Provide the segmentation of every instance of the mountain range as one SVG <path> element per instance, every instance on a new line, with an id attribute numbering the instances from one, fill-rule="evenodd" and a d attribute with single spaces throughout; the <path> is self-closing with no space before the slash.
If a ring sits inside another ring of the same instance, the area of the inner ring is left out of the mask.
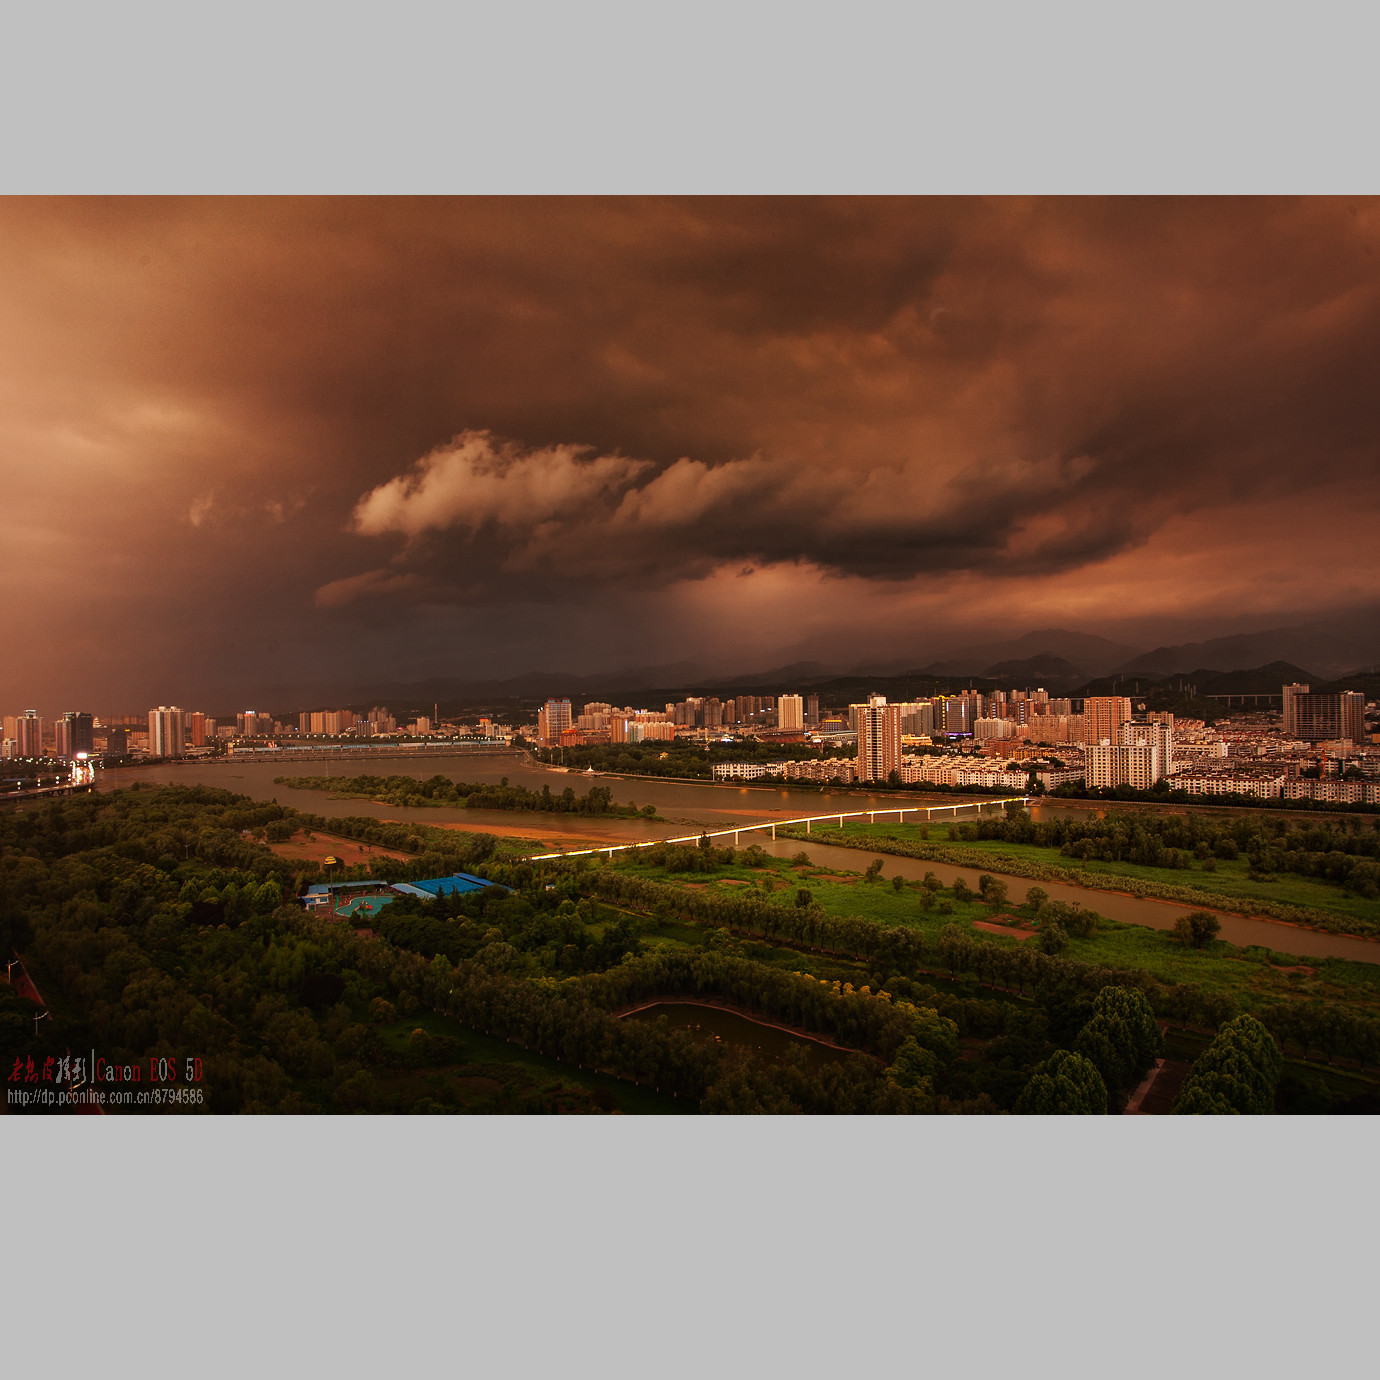
<path id="1" fill-rule="evenodd" d="M 477 679 L 442 675 L 411 683 L 384 680 L 330 689 L 280 686 L 265 690 L 258 700 L 282 707 L 318 707 L 327 702 L 425 707 L 432 702 L 469 706 L 510 702 L 529 704 L 553 695 L 589 700 L 664 702 L 691 694 L 777 693 L 788 689 L 821 692 L 834 699 L 846 693 L 863 694 L 871 681 L 877 690 L 898 697 L 957 689 L 967 680 L 1043 688 L 1061 694 L 1106 693 L 1126 682 L 1193 684 L 1199 694 L 1233 694 L 1272 691 L 1292 679 L 1314 684 L 1375 671 L 1380 665 L 1380 610 L 1372 608 L 1340 617 L 1146 650 L 1097 635 L 1060 628 L 1044 628 L 1011 638 L 957 647 L 941 659 L 917 665 L 919 658 L 833 663 L 803 660 L 748 673 L 715 676 L 702 662 L 682 661 L 590 674 L 534 670 L 517 676 Z"/>

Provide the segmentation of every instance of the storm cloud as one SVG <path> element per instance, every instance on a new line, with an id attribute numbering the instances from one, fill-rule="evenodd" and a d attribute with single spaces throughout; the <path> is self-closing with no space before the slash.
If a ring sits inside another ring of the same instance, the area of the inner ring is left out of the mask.
<path id="1" fill-rule="evenodd" d="M 382 661 L 398 679 L 683 660 L 745 670 L 801 655 L 935 659 L 947 646 L 1050 623 L 1171 642 L 1370 601 L 1376 585 L 1380 202 L 1374 200 L 502 199 L 408 200 L 11 200 L 0 204 L 0 452 L 4 466 L 5 703 L 210 701 L 327 676 L 345 684 Z"/>

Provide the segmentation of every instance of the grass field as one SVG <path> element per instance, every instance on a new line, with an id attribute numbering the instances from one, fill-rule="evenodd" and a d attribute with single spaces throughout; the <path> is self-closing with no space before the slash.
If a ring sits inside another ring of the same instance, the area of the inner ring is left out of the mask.
<path id="1" fill-rule="evenodd" d="M 1165 932 L 1103 918 L 1090 938 L 1070 938 L 1065 954 L 1082 961 L 1145 971 L 1167 983 L 1184 982 L 1231 992 L 1247 1009 L 1257 1009 L 1275 1002 L 1320 999 L 1372 1014 L 1380 1013 L 1380 966 L 1337 959 L 1300 960 L 1282 952 L 1215 941 L 1200 951 L 1181 946 Z M 676 875 L 634 860 L 619 861 L 618 868 L 655 880 L 726 895 L 741 894 L 745 882 L 777 904 L 793 904 L 798 889 L 806 889 L 827 914 L 859 916 L 882 926 L 899 925 L 938 934 L 947 924 L 955 924 L 978 940 L 1014 946 L 1020 941 L 974 929 L 973 920 L 991 920 L 994 911 L 981 901 L 957 902 L 948 889 L 939 894 L 951 913 L 921 910 L 921 887 L 912 881 L 897 892 L 884 868 L 881 881 L 869 883 L 860 874 L 797 864 L 781 858 L 769 858 L 757 869 L 735 862 L 714 874 Z M 781 946 L 756 944 L 751 955 L 790 968 L 802 967 L 830 979 L 843 974 L 824 971 L 823 959 Z M 683 925 L 651 932 L 649 942 L 696 942 L 704 927 Z M 1002 913 L 1012 914 L 1023 893 L 1015 887 L 1012 902 Z M 862 964 L 839 965 L 861 972 Z"/>
<path id="2" fill-rule="evenodd" d="M 1339 933 L 1380 934 L 1380 900 L 1369 900 L 1323 880 L 1281 872 L 1266 879 L 1250 880 L 1247 860 L 1218 861 L 1216 871 L 1203 871 L 1199 863 L 1188 869 L 1148 867 L 1132 863 L 1066 858 L 1056 850 L 995 840 L 962 840 L 950 838 L 952 826 L 929 825 L 929 839 L 922 839 L 918 825 L 849 823 L 840 831 L 836 826 L 812 831 L 810 838 L 819 843 L 839 842 L 841 834 L 851 840 L 874 840 L 880 845 L 888 841 L 933 850 L 934 861 L 949 861 L 962 866 L 991 866 L 994 871 L 1043 873 L 1031 880 L 1054 880 L 1095 890 L 1127 890 L 1137 894 L 1154 894 L 1156 889 L 1189 888 L 1201 898 L 1183 903 L 1215 905 L 1241 913 L 1275 914 L 1288 919 L 1301 919 Z M 1277 911 L 1271 907 L 1300 908 L 1296 911 Z M 804 837 L 793 831 L 788 837 Z"/>
<path id="3" fill-rule="evenodd" d="M 1326 881 L 1283 872 L 1272 875 L 1272 880 L 1249 880 L 1250 864 L 1245 858 L 1216 861 L 1216 870 L 1206 872 L 1198 861 L 1189 869 L 1158 868 L 1123 862 L 1066 858 L 1057 850 L 994 840 L 959 840 L 952 838 L 953 825 L 930 826 L 930 843 L 948 842 L 991 855 L 995 859 L 1006 857 L 1065 867 L 1108 878 L 1108 889 L 1115 889 L 1115 878 L 1125 877 L 1190 886 L 1215 895 L 1250 900 L 1273 901 L 1334 911 L 1341 915 L 1380 924 L 1380 900 L 1367 900 Z M 842 832 L 855 837 L 893 838 L 904 841 L 919 841 L 919 833 L 915 825 L 847 824 Z M 822 835 L 819 842 L 827 842 L 826 833 L 838 833 L 837 829 L 813 831 Z"/>

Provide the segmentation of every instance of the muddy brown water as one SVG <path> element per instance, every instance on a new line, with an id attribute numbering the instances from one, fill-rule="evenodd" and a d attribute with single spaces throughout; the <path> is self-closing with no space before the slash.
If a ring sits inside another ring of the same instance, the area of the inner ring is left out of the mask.
<path id="1" fill-rule="evenodd" d="M 340 762 L 270 762 L 230 758 L 108 770 L 97 779 L 100 790 L 120 789 L 139 781 L 161 784 L 206 784 L 325 816 L 362 816 L 437 825 L 449 824 L 532 838 L 535 850 L 543 848 L 542 839 L 569 840 L 577 846 L 633 843 L 765 821 L 874 809 L 879 813 L 920 804 L 937 808 L 936 821 L 953 816 L 948 806 L 959 803 L 958 818 L 975 816 L 985 803 L 860 791 L 809 791 L 777 786 L 729 785 L 555 771 L 532 763 L 518 752 L 491 750 L 460 756 L 453 754 Z M 405 808 L 362 799 L 333 799 L 324 792 L 292 789 L 275 783 L 276 776 L 364 774 L 427 777 L 439 774 L 458 781 L 496 783 L 502 779 L 538 791 L 546 785 L 558 796 L 568 785 L 580 796 L 594 783 L 611 786 L 615 803 L 653 804 L 662 820 L 477 810 L 461 807 Z M 1165 930 L 1195 907 L 1002 874 L 996 867 L 975 869 L 818 843 L 771 839 L 764 831 L 742 835 L 742 845 L 754 841 L 779 856 L 792 856 L 804 849 L 820 866 L 862 872 L 873 855 L 883 857 L 885 874 L 920 879 L 931 869 L 947 885 L 961 875 L 972 887 L 983 870 L 1006 881 L 1013 901 L 1019 902 L 1028 887 L 1039 885 L 1054 899 L 1077 903 L 1119 921 Z M 1302 956 L 1380 963 L 1380 942 L 1317 931 L 1217 910 L 1222 938 L 1240 946 L 1255 944 Z M 1104 816 L 1103 806 L 1040 800 L 1031 806 L 1036 819 L 1056 811 L 1075 817 Z"/>

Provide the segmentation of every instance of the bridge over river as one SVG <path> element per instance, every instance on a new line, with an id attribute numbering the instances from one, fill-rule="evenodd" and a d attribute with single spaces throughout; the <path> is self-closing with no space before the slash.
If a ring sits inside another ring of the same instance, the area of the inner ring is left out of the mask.
<path id="1" fill-rule="evenodd" d="M 525 860 L 534 862 L 603 854 L 611 856 L 618 852 L 657 846 L 661 844 L 698 843 L 702 838 L 717 839 L 731 837 L 737 847 L 742 834 L 769 829 L 771 838 L 775 840 L 777 828 L 804 824 L 809 834 L 814 823 L 836 823 L 841 829 L 845 820 L 866 818 L 869 823 L 895 816 L 897 823 L 904 822 L 906 815 L 923 815 L 927 821 L 935 815 L 950 810 L 954 819 L 960 809 L 977 809 L 979 813 L 988 806 L 1004 806 L 1011 803 L 1029 804 L 1030 796 L 1015 796 L 959 802 L 951 805 L 917 806 L 872 809 L 850 812 L 838 812 L 787 819 L 779 819 L 683 836 L 577 850 L 560 851 L 533 855 Z"/>

